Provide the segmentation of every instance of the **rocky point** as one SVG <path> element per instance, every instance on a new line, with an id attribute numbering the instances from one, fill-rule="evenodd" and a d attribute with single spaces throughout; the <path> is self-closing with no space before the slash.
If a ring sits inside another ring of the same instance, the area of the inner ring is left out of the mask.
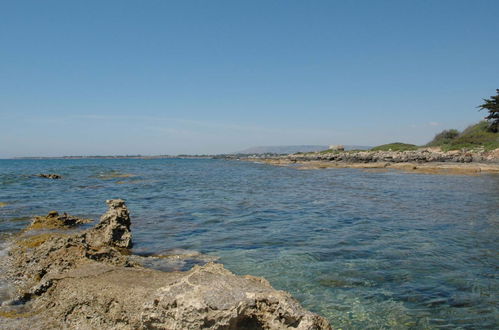
<path id="1" fill-rule="evenodd" d="M 143 267 L 129 254 L 132 243 L 130 214 L 123 199 L 107 200 L 108 210 L 101 218 L 99 224 L 88 230 L 66 229 L 76 227 L 80 221 L 66 221 L 70 216 L 61 216 L 56 212 L 51 212 L 44 220 L 37 219 L 13 242 L 7 259 L 1 263 L 8 271 L 8 278 L 14 282 L 18 291 L 17 296 L 0 307 L 0 327 L 7 329 L 37 328 L 42 329 L 65 328 L 92 329 L 332 329 L 327 321 L 322 317 L 306 310 L 286 292 L 274 289 L 265 279 L 252 276 L 236 276 L 221 265 L 211 262 L 184 272 L 164 272 Z M 53 222 L 65 224 L 54 227 Z"/>

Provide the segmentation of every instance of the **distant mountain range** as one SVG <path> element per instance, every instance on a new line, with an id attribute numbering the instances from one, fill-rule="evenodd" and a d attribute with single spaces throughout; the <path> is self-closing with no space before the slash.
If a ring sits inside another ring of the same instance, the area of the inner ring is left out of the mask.
<path id="1" fill-rule="evenodd" d="M 238 152 L 235 152 L 235 154 L 263 154 L 267 153 L 286 154 L 290 154 L 300 152 L 309 152 L 320 151 L 328 149 L 328 146 L 324 145 L 294 145 L 290 146 L 260 146 L 248 148 Z M 367 150 L 373 147 L 368 146 L 345 145 L 344 144 L 345 150 Z"/>

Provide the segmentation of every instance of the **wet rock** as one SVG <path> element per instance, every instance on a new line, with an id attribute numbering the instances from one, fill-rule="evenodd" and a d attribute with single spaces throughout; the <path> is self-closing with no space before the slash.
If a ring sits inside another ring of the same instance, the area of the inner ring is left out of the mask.
<path id="1" fill-rule="evenodd" d="M 42 174 L 38 174 L 37 176 L 42 178 L 55 179 L 61 179 L 62 177 L 61 175 L 57 174 L 50 174 L 40 173 Z"/>
<path id="2" fill-rule="evenodd" d="M 236 276 L 222 266 L 211 262 L 202 266 L 197 266 L 186 272 L 166 272 L 145 268 L 134 262 L 127 249 L 132 243 L 129 213 L 124 200 L 107 200 L 108 211 L 102 216 L 98 225 L 91 229 L 75 233 L 59 230 L 34 234 L 32 230 L 25 231 L 9 252 L 8 273 L 18 283 L 19 296 L 11 305 L 0 307 L 0 313 L 5 310 L 16 315 L 15 319 L 4 319 L 0 324 L 3 328 L 30 328 L 34 326 L 40 329 L 65 328 L 92 329 L 318 329 L 332 329 L 325 319 L 304 309 L 288 293 L 273 289 L 265 279 L 249 276 Z M 54 211 L 44 218 L 58 219 L 59 214 Z M 23 313 L 15 313 L 18 306 L 24 306 Z"/>
<path id="3" fill-rule="evenodd" d="M 87 223 L 92 222 L 92 219 L 85 219 L 63 213 L 61 216 L 57 211 L 50 211 L 47 216 L 38 216 L 34 218 L 31 224 L 28 228 L 29 230 L 38 229 L 49 229 L 64 228 L 68 228 Z"/>

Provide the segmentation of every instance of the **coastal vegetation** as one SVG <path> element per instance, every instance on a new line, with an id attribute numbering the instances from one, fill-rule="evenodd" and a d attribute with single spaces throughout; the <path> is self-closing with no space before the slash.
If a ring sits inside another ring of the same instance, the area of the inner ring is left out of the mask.
<path id="1" fill-rule="evenodd" d="M 488 99 L 483 99 L 484 103 L 479 106 L 480 110 L 486 110 L 490 113 L 484 118 L 489 122 L 488 130 L 491 132 L 497 133 L 499 129 L 499 89 L 495 89 L 497 94 L 498 95 L 492 96 Z"/>
<path id="2" fill-rule="evenodd" d="M 427 144 L 427 146 L 433 147 L 447 145 L 452 143 L 454 139 L 460 135 L 460 132 L 456 129 L 451 129 L 447 130 L 444 130 L 441 132 L 435 135 L 434 139 Z"/>
<path id="3" fill-rule="evenodd" d="M 374 147 L 370 150 L 375 151 L 408 151 L 417 150 L 418 146 L 417 145 L 404 143 L 399 142 L 395 142 L 395 143 L 386 144 Z"/>
<path id="4" fill-rule="evenodd" d="M 461 132 L 455 129 L 445 130 L 437 134 L 432 141 L 431 141 L 425 146 L 432 147 L 440 147 L 443 151 L 467 149 L 472 150 L 482 148 L 486 150 L 491 150 L 499 148 L 499 134 L 490 129 L 490 124 L 486 121 L 482 121 L 470 126 Z"/>
<path id="5" fill-rule="evenodd" d="M 481 110 L 488 110 L 488 115 L 483 120 L 475 124 L 471 125 L 461 132 L 456 129 L 447 129 L 437 134 L 430 142 L 423 146 L 419 146 L 412 144 L 397 142 L 376 146 L 370 149 L 372 151 L 414 151 L 420 148 L 429 147 L 439 147 L 442 151 L 459 150 L 470 150 L 483 149 L 487 151 L 493 150 L 499 148 L 499 89 L 496 89 L 497 95 L 492 96 L 488 99 L 483 99 L 483 103 L 477 107 Z M 322 154 L 338 153 L 338 151 L 329 149 L 318 152 Z"/>
<path id="6" fill-rule="evenodd" d="M 409 151 L 416 150 L 421 147 L 439 147 L 442 151 L 459 150 L 470 150 L 483 149 L 487 151 L 499 148 L 499 134 L 496 126 L 499 121 L 499 113 L 495 113 L 498 118 L 494 123 L 484 120 L 469 126 L 461 132 L 456 129 L 446 129 L 435 135 L 435 137 L 427 144 L 419 147 L 413 144 L 409 144 L 398 142 L 377 146 L 371 149 L 373 151 Z"/>

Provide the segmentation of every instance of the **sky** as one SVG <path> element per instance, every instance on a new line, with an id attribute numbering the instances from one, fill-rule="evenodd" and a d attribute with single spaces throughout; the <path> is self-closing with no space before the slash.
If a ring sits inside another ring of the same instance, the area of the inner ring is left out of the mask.
<path id="1" fill-rule="evenodd" d="M 499 0 L 480 0 L 304 1 L 253 0 L 249 1 L 168 1 L 158 0 L 12 1 L 0 0 L 0 158 L 30 156 L 154 154 L 207 154 L 233 152 L 254 146 L 319 144 L 376 145 L 397 141 L 419 144 L 427 143 L 440 130 L 451 128 L 462 129 L 486 116 L 477 109 L 483 98 L 491 97 L 499 86 Z"/>

